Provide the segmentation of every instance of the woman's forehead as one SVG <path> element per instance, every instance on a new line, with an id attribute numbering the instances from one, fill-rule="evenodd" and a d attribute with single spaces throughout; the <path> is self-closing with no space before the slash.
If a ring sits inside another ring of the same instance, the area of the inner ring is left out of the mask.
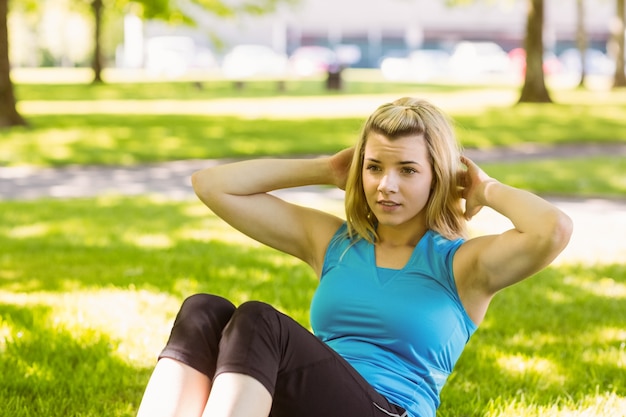
<path id="1" fill-rule="evenodd" d="M 422 134 L 404 136 L 397 138 L 390 139 L 384 135 L 377 133 L 371 133 L 368 137 L 365 146 L 365 151 L 366 157 L 372 157 L 377 155 L 380 157 L 387 156 L 402 155 L 406 156 L 410 155 L 416 158 L 427 157 L 428 153 L 425 139 Z"/>

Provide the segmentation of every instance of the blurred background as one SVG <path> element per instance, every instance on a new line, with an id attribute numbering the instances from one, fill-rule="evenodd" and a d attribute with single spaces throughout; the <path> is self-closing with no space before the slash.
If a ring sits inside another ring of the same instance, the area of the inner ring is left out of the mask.
<path id="1" fill-rule="evenodd" d="M 493 300 L 488 317 L 464 354 L 442 395 L 438 417 L 625 417 L 626 401 L 626 78 L 624 64 L 624 0 L 0 0 L 0 355 L 0 417 L 133 416 L 182 299 L 196 292 L 211 292 L 240 303 L 254 298 L 272 303 L 308 327 L 308 307 L 317 281 L 306 264 L 245 238 L 212 213 L 196 198 L 188 178 L 194 171 L 224 160 L 330 154 L 354 144 L 365 117 L 382 103 L 407 95 L 428 99 L 451 115 L 463 150 L 495 178 L 546 197 L 570 215 L 576 226 L 569 246 L 551 267 Z M 342 191 L 323 186 L 283 190 L 292 201 L 344 215 Z M 502 216 L 485 208 L 470 226 L 475 234 L 498 233 L 511 226 Z"/>
<path id="2" fill-rule="evenodd" d="M 388 1 L 330 0 L 270 1 L 247 4 L 241 1 L 211 2 L 179 0 L 174 8 L 156 0 L 138 2 L 95 0 L 45 0 L 28 5 L 30 0 L 10 2 L 8 21 L 11 65 L 13 69 L 40 67 L 89 67 L 94 65 L 94 44 L 98 43 L 99 67 L 129 71 L 142 70 L 150 77 L 165 77 L 173 79 L 193 73 L 200 77 L 223 76 L 234 80 L 257 76 L 284 77 L 304 77 L 350 68 L 380 71 L 385 79 L 423 82 L 442 78 L 466 82 L 487 77 L 491 80 L 519 81 L 525 70 L 524 42 L 528 10 L 528 0 L 472 1 L 392 0 Z M 543 25 L 544 73 L 558 76 L 576 83 L 584 67 L 586 75 L 611 77 L 615 73 L 616 51 L 614 32 L 617 0 L 546 0 Z"/>

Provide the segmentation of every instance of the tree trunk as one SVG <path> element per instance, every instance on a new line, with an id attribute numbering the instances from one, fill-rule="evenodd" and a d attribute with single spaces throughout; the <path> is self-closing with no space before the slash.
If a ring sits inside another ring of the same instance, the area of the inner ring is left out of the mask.
<path id="1" fill-rule="evenodd" d="M 0 0 L 0 127 L 6 127 L 22 125 L 26 125 L 25 121 L 17 111 L 13 87 L 10 76 L 9 47 L 7 19 L 8 21 L 8 0 Z"/>
<path id="2" fill-rule="evenodd" d="M 527 61 L 524 83 L 519 102 L 539 102 L 541 103 L 552 102 L 545 84 L 543 69 L 543 44 L 544 0 L 527 0 L 528 6 L 528 11 L 525 40 L 526 59 Z"/>
<path id="3" fill-rule="evenodd" d="M 616 63 L 613 87 L 626 87 L 625 60 L 625 23 L 626 17 L 625 4 L 625 0 L 617 0 L 617 10 L 615 22 L 613 26 L 613 35 L 615 47 L 614 49 L 615 53 L 615 61 Z"/>
<path id="4" fill-rule="evenodd" d="M 92 62 L 92 67 L 94 74 L 93 84 L 103 83 L 102 75 L 103 63 L 101 44 L 102 18 L 103 10 L 103 0 L 92 0 L 91 6 L 94 14 L 94 50 Z"/>
<path id="5" fill-rule="evenodd" d="M 587 62 L 586 57 L 587 41 L 587 37 L 585 27 L 585 19 L 584 12 L 585 14 L 584 0 L 577 0 L 577 36 L 576 34 L 577 45 L 580 55 L 581 63 L 581 74 L 578 87 L 584 87 L 586 78 L 586 70 Z"/>

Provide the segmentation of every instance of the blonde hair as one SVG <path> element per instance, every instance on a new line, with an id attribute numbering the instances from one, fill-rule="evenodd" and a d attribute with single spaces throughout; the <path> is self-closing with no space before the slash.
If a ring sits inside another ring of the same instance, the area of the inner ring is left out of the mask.
<path id="1" fill-rule="evenodd" d="M 428 155 L 433 171 L 433 183 L 430 197 L 425 208 L 427 227 L 450 239 L 467 237 L 467 231 L 461 203 L 461 196 L 457 176 L 461 169 L 461 151 L 453 130 L 451 121 L 443 111 L 424 100 L 405 97 L 392 102 L 382 105 L 367 119 L 362 129 L 360 139 L 356 145 L 346 185 L 345 209 L 348 226 L 348 235 L 352 238 L 364 238 L 372 244 L 379 239 L 376 232 L 377 220 L 369 209 L 363 187 L 362 175 L 365 147 L 370 133 L 378 133 L 391 140 L 406 136 L 423 135 L 427 145 Z"/>

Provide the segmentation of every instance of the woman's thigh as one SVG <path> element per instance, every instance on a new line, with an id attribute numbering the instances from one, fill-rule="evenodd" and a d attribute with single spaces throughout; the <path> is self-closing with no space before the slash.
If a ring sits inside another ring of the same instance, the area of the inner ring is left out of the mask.
<path id="1" fill-rule="evenodd" d="M 254 357 L 254 363 L 248 365 L 262 370 L 259 380 L 271 382 L 265 384 L 274 396 L 270 417 L 377 417 L 402 416 L 405 410 L 391 404 L 381 395 L 343 358 L 296 321 L 264 303 L 254 302 L 241 305 L 232 320 L 237 321 L 236 317 L 241 313 L 247 317 L 248 323 L 242 326 L 245 337 L 261 341 L 254 346 L 255 353 L 248 352 L 247 357 Z M 221 341 L 229 345 L 228 336 Z M 231 340 L 234 344 L 242 340 Z M 256 364 L 263 362 L 260 368 Z"/>

